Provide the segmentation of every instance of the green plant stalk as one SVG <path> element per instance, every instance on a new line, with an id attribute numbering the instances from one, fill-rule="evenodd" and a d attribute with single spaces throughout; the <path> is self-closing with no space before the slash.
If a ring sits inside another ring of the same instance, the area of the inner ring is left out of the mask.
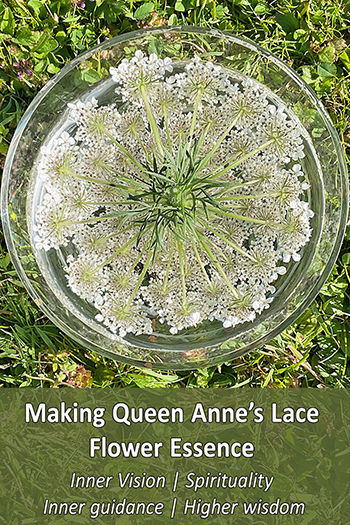
<path id="1" fill-rule="evenodd" d="M 202 96 L 202 92 L 201 89 L 199 89 L 196 96 L 196 99 L 193 112 L 189 134 L 189 137 L 188 148 L 186 149 L 190 149 L 192 143 L 192 139 L 196 122 L 197 115 Z"/>
<path id="2" fill-rule="evenodd" d="M 239 113 L 230 125 L 225 131 L 219 139 L 218 141 L 208 155 L 204 158 L 200 164 L 200 169 L 203 169 L 207 163 L 211 160 L 217 150 L 228 135 L 231 131 L 235 125 L 240 115 Z"/>
<path id="3" fill-rule="evenodd" d="M 84 219 L 77 221 L 63 220 L 59 221 L 61 227 L 72 226 L 78 225 L 81 224 L 88 224 L 97 222 L 103 220 L 107 220 L 116 217 L 111 217 L 107 215 L 103 216 L 95 217 L 87 219 Z"/>
<path id="4" fill-rule="evenodd" d="M 146 111 L 156 142 L 161 158 L 163 155 L 163 147 L 159 134 L 158 127 L 156 122 L 150 105 L 148 99 L 146 89 L 144 85 L 141 85 L 140 88 L 141 95 L 145 106 Z"/>
<path id="5" fill-rule="evenodd" d="M 218 215 L 226 217 L 234 218 L 238 220 L 243 220 L 245 221 L 263 225 L 266 225 L 266 221 L 260 219 L 256 219 L 241 215 L 224 211 L 218 208 L 208 205 L 209 209 L 214 212 Z"/>
<path id="6" fill-rule="evenodd" d="M 274 142 L 273 139 L 272 139 L 268 141 L 255 148 L 241 157 L 240 157 L 234 162 L 216 174 L 216 177 L 222 176 L 224 174 L 228 171 L 232 170 L 243 162 L 247 160 L 257 153 L 264 150 L 267 147 L 272 143 Z"/>
<path id="7" fill-rule="evenodd" d="M 208 123 L 204 131 L 205 132 L 201 134 L 201 137 L 198 146 L 198 153 L 199 153 L 202 147 L 208 132 L 210 127 L 210 123 Z"/>
<path id="8" fill-rule="evenodd" d="M 151 159 L 148 152 L 147 151 L 144 145 L 140 139 L 138 135 L 135 136 L 135 137 L 137 141 L 144 153 L 147 161 L 149 163 L 151 163 Z"/>
<path id="9" fill-rule="evenodd" d="M 112 253 L 112 255 L 102 263 L 96 267 L 96 269 L 91 273 L 94 273 L 100 269 L 101 268 L 113 261 L 116 256 L 123 252 L 123 250 L 129 246 L 136 241 L 137 235 L 136 235 L 121 247 L 119 249 Z M 108 238 L 112 238 L 112 236 L 119 235 L 126 232 L 133 228 L 133 225 L 128 226 L 122 230 L 117 232 L 111 236 L 106 237 Z"/>
<path id="10" fill-rule="evenodd" d="M 146 273 L 151 263 L 153 256 L 153 254 L 151 250 L 150 253 L 140 274 L 140 276 L 130 297 L 127 304 L 127 309 L 131 304 L 137 294 L 140 287 L 144 279 Z"/>
<path id="11" fill-rule="evenodd" d="M 136 188 L 131 189 L 119 184 L 113 183 L 115 182 L 110 182 L 103 179 L 97 179 L 90 177 L 80 175 L 72 170 L 67 170 L 67 175 L 70 175 L 75 178 L 91 183 L 112 187 L 120 190 L 124 190 L 124 192 L 131 195 Z"/>
<path id="12" fill-rule="evenodd" d="M 239 112 L 236 117 L 232 122 L 228 128 L 226 130 L 221 136 L 216 144 L 210 153 L 210 155 L 214 154 L 231 131 L 236 124 L 241 115 L 241 112 Z"/>
<path id="13" fill-rule="evenodd" d="M 232 293 L 237 299 L 238 295 L 231 282 L 228 278 L 225 272 L 218 261 L 217 260 L 204 239 L 203 240 L 204 235 L 201 234 L 198 230 L 194 230 L 197 238 L 204 249 L 207 253 L 212 263 L 216 268 L 220 274 L 224 279 Z M 202 237 L 202 241 L 200 238 L 198 237 Z"/>
<path id="14" fill-rule="evenodd" d="M 192 246 L 195 252 L 196 257 L 201 268 L 203 274 L 205 278 L 209 285 L 211 285 L 211 282 L 207 273 L 204 267 L 203 263 L 201 259 L 194 239 L 192 237 L 191 240 Z"/>
<path id="15" fill-rule="evenodd" d="M 217 236 L 223 240 L 223 241 L 232 246 L 235 250 L 248 258 L 253 261 L 256 262 L 256 260 L 248 253 L 237 245 L 221 234 L 215 229 L 208 225 L 208 223 L 204 224 L 204 226 Z M 226 234 L 225 230 L 223 230 Z"/>
<path id="16" fill-rule="evenodd" d="M 125 155 L 142 173 L 144 172 L 144 168 L 140 162 L 132 155 L 130 153 L 125 147 L 120 144 L 106 128 L 102 125 L 101 124 L 100 129 L 118 148 L 125 154 Z"/>
<path id="17" fill-rule="evenodd" d="M 273 198 L 278 197 L 282 194 L 277 192 L 275 193 L 267 194 L 247 195 L 242 195 L 227 197 L 220 197 L 215 200 L 219 201 L 223 201 L 242 200 L 246 200 L 264 198 Z"/>
<path id="18" fill-rule="evenodd" d="M 115 237 L 121 233 L 123 233 L 122 232 L 118 232 L 118 231 L 105 237 L 102 237 L 98 240 L 101 240 L 101 243 L 111 239 L 114 237 Z M 129 228 L 131 227 L 127 228 L 127 229 L 131 229 Z M 124 231 L 126 231 L 125 229 Z"/>
<path id="19" fill-rule="evenodd" d="M 123 176 L 123 175 L 106 164 L 102 162 L 102 166 L 111 174 L 114 175 L 120 180 L 128 184 L 130 184 L 136 188 L 140 188 L 139 187 L 140 184 L 147 188 L 147 183 L 139 179 L 138 178 L 137 182 L 133 179 L 132 178 Z"/>
<path id="20" fill-rule="evenodd" d="M 121 247 L 119 249 L 112 253 L 112 255 L 97 267 L 95 271 L 96 271 L 101 268 L 110 263 L 121 253 L 127 248 L 135 242 L 137 238 L 137 235 L 136 235 Z M 120 231 L 119 234 L 121 233 Z"/>
<path id="21" fill-rule="evenodd" d="M 181 279 L 182 289 L 183 302 L 183 306 L 186 305 L 187 301 L 186 285 L 185 280 L 185 271 L 183 265 L 183 247 L 182 243 L 179 238 L 178 240 L 177 238 L 177 243 L 179 255 L 179 263 Z"/>
<path id="22" fill-rule="evenodd" d="M 170 270 L 172 259 L 173 252 L 174 250 L 173 235 L 170 236 L 171 241 L 171 245 L 169 259 L 167 265 L 166 275 L 165 276 L 162 288 L 164 295 L 165 293 L 168 282 Z"/>
<path id="23" fill-rule="evenodd" d="M 148 247 L 147 243 L 148 243 L 150 238 L 149 237 L 147 241 L 146 241 L 144 246 L 138 257 L 135 260 L 135 261 L 128 271 L 126 275 L 128 277 L 132 272 L 137 265 L 141 260 L 144 254 Z"/>
<path id="24" fill-rule="evenodd" d="M 123 203 L 117 202 L 98 202 L 86 201 L 88 202 L 82 201 L 80 204 L 83 206 L 81 207 L 88 206 L 113 206 L 120 205 Z"/>
<path id="25" fill-rule="evenodd" d="M 235 154 L 230 156 L 226 161 L 225 164 L 223 164 L 215 168 L 210 174 L 210 176 L 215 178 L 216 177 L 216 173 L 225 168 L 226 165 L 239 157 L 240 153 L 235 153 Z"/>
<path id="26" fill-rule="evenodd" d="M 122 210 L 117 212 L 113 212 L 108 214 L 81 220 L 76 221 L 72 221 L 64 220 L 61 222 L 62 226 L 71 226 L 81 224 L 88 224 L 98 222 L 104 220 L 114 219 L 118 217 L 129 215 L 146 211 L 146 209 L 137 209 L 135 210 Z"/>
<path id="27" fill-rule="evenodd" d="M 261 181 L 257 179 L 254 180 L 241 183 L 234 184 L 232 187 L 226 188 L 221 189 L 217 195 L 221 195 L 225 193 L 227 193 L 236 189 L 244 188 L 251 185 L 257 184 Z"/>
<path id="28" fill-rule="evenodd" d="M 227 258 L 225 254 L 219 246 L 213 241 L 208 237 L 207 240 L 207 242 L 211 245 L 213 249 L 217 251 L 223 259 L 227 260 Z"/>
<path id="29" fill-rule="evenodd" d="M 168 118 L 167 113 L 165 109 L 163 109 L 163 113 L 164 121 L 166 132 L 168 145 L 170 154 L 172 154 L 173 153 L 171 141 L 169 127 Z"/>

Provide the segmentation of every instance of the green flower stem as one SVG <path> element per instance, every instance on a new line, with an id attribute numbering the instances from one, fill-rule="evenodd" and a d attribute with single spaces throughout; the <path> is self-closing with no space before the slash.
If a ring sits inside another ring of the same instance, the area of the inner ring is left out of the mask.
<path id="1" fill-rule="evenodd" d="M 85 182 L 93 183 L 114 188 L 119 190 L 127 195 L 131 194 L 135 195 L 135 190 L 139 189 L 139 186 L 136 186 L 136 181 L 134 186 L 130 186 L 128 187 L 124 185 L 104 180 L 105 179 L 97 179 L 77 174 L 77 173 L 69 169 L 69 175 L 80 180 L 87 181 Z M 148 188 L 146 185 L 144 185 L 145 189 Z M 131 180 L 126 182 L 131 182 Z"/>
<path id="2" fill-rule="evenodd" d="M 234 184 L 230 187 L 224 188 L 220 190 L 217 190 L 220 192 L 216 195 L 215 196 L 216 200 L 220 200 L 217 197 L 217 195 L 221 195 L 225 193 L 227 193 L 236 189 L 244 188 L 251 185 L 257 184 L 261 181 L 258 179 L 256 179 L 254 180 L 241 183 Z"/>
<path id="3" fill-rule="evenodd" d="M 112 187 L 125 190 L 125 186 L 116 184 L 117 183 L 107 181 L 103 179 L 97 179 L 90 177 L 84 176 L 77 173 L 72 170 L 68 170 L 67 169 L 66 174 L 78 179 L 92 183 L 109 186 Z M 132 194 L 132 191 L 127 192 Z"/>
<path id="4" fill-rule="evenodd" d="M 205 269 L 202 261 L 198 252 L 195 240 L 192 237 L 191 239 L 192 247 L 193 247 L 196 257 L 201 268 L 203 274 L 205 278 L 209 285 L 211 285 L 211 282 L 207 273 Z"/>
<path id="5" fill-rule="evenodd" d="M 88 224 L 97 222 L 103 220 L 112 219 L 110 218 L 115 218 L 115 216 L 113 217 L 106 215 L 107 216 L 102 216 L 85 219 L 80 220 L 76 221 L 66 220 L 62 220 L 58 221 L 58 224 L 62 227 L 73 226 L 81 224 Z"/>
<path id="6" fill-rule="evenodd" d="M 200 169 L 203 169 L 206 164 L 211 160 L 217 150 L 228 135 L 231 131 L 235 125 L 240 116 L 240 112 L 221 136 L 213 148 L 208 155 L 206 155 L 200 164 Z"/>
<path id="7" fill-rule="evenodd" d="M 112 238 L 117 236 L 134 227 L 133 225 L 129 225 L 128 227 L 123 230 L 119 231 L 116 231 L 116 232 L 109 235 L 103 238 L 104 240 L 108 240 L 112 239 Z"/>
<path id="8" fill-rule="evenodd" d="M 197 93 L 193 112 L 189 134 L 189 138 L 188 149 L 190 149 L 191 144 L 195 127 L 197 115 L 202 96 L 202 92 L 200 88 Z"/>
<path id="9" fill-rule="evenodd" d="M 186 251 L 184 247 L 183 249 L 183 253 L 184 267 L 184 271 L 185 277 L 190 275 L 188 264 L 188 257 L 186 255 Z"/>
<path id="10" fill-rule="evenodd" d="M 234 218 L 238 220 L 243 220 L 249 222 L 251 222 L 257 224 L 266 225 L 266 221 L 265 220 L 255 219 L 250 217 L 244 216 L 238 214 L 227 212 L 224 211 L 219 208 L 214 207 L 210 205 L 208 205 L 208 209 L 218 215 L 226 217 Z"/>
<path id="11" fill-rule="evenodd" d="M 132 214 L 141 212 L 145 211 L 152 205 L 152 201 L 149 202 L 145 200 L 143 201 L 136 200 L 137 196 L 139 195 L 135 195 L 135 201 L 131 198 L 122 201 L 104 202 L 88 202 L 85 204 L 91 204 L 95 205 L 99 204 L 102 206 L 110 205 L 125 206 L 130 206 L 128 205 L 134 206 L 137 204 L 142 205 L 143 207 L 133 209 L 133 210 L 127 209 L 129 210 L 120 210 L 120 213 L 128 213 Z M 145 194 L 141 194 L 142 197 Z"/>
<path id="12" fill-rule="evenodd" d="M 127 306 L 128 307 L 129 307 L 137 294 L 142 283 L 144 279 L 146 273 L 151 263 L 153 257 L 153 253 L 151 250 L 150 253 L 141 272 L 140 276 L 132 293 L 128 301 Z"/>
<path id="13" fill-rule="evenodd" d="M 230 164 L 228 166 L 217 173 L 214 175 L 217 177 L 221 176 L 227 172 L 233 169 L 243 162 L 247 160 L 257 153 L 264 150 L 267 147 L 272 143 L 275 141 L 272 139 L 268 141 L 255 148 L 249 152 L 242 156 L 237 159 L 237 160 Z M 212 172 L 213 174 L 216 172 Z"/>
<path id="14" fill-rule="evenodd" d="M 140 88 L 141 95 L 145 106 L 146 111 L 155 139 L 160 155 L 163 156 L 163 147 L 159 134 L 158 126 L 156 122 L 150 105 L 148 100 L 147 93 L 146 89 L 144 85 L 141 85 Z"/>
<path id="15" fill-rule="evenodd" d="M 84 202 L 80 203 L 84 206 L 84 205 L 89 206 L 89 205 L 94 206 L 98 206 L 96 205 L 103 206 L 119 206 L 131 204 L 134 204 L 134 201 L 130 201 L 108 202 L 94 202 L 86 201 L 88 202 Z"/>
<path id="16" fill-rule="evenodd" d="M 130 184 L 130 183 L 135 186 L 135 184 L 137 188 L 140 185 L 136 185 L 136 181 L 134 179 L 125 176 L 114 168 L 103 161 L 101 162 L 96 163 L 97 168 L 102 168 L 112 175 L 118 177 L 118 179 Z"/>
<path id="17" fill-rule="evenodd" d="M 145 211 L 145 209 L 137 209 L 132 211 L 130 210 L 122 210 L 119 212 L 113 212 L 109 214 L 99 216 L 86 219 L 79 220 L 77 221 L 73 221 L 65 220 L 61 221 L 62 226 L 71 226 L 81 224 L 88 224 L 98 222 L 104 220 L 114 219 L 120 216 L 133 213 L 138 213 L 141 211 Z"/>
<path id="18" fill-rule="evenodd" d="M 166 273 L 163 284 L 162 289 L 164 295 L 166 292 L 169 276 L 173 253 L 174 251 L 174 246 L 173 237 L 171 234 L 171 245 L 169 257 L 167 265 Z"/>
<path id="19" fill-rule="evenodd" d="M 225 254 L 221 248 L 212 240 L 208 237 L 207 236 L 207 241 L 212 247 L 214 249 L 218 252 L 223 259 L 223 260 L 227 259 L 226 255 Z M 204 233 L 202 232 L 201 232 L 202 234 Z"/>
<path id="20" fill-rule="evenodd" d="M 242 200 L 256 199 L 263 198 L 272 198 L 280 196 L 281 194 L 276 192 L 276 193 L 267 194 L 247 195 L 239 195 L 228 197 L 220 197 L 215 200 L 219 201 L 223 201 Z"/>
<path id="21" fill-rule="evenodd" d="M 222 135 L 216 143 L 213 149 L 211 150 L 210 155 L 213 155 L 217 150 L 228 135 L 236 124 L 241 115 L 241 112 L 239 112 L 230 125 Z"/>
<path id="22" fill-rule="evenodd" d="M 118 235 L 120 235 L 121 232 L 118 231 L 105 237 L 101 237 L 101 238 L 97 240 L 96 244 L 98 245 L 100 240 L 100 244 L 104 243 L 109 240 Z M 134 226 L 128 226 L 130 227 L 123 231 L 125 231 Z"/>
<path id="23" fill-rule="evenodd" d="M 128 271 L 126 275 L 128 277 L 132 272 L 137 265 L 141 260 L 146 250 L 149 248 L 148 243 L 150 239 L 151 238 L 148 238 L 144 246 L 139 255 L 135 260 L 133 264 Z"/>
<path id="24" fill-rule="evenodd" d="M 135 138 L 143 151 L 145 155 L 146 159 L 148 163 L 151 163 L 152 161 L 144 145 L 140 139 L 138 135 L 135 134 Z"/>
<path id="25" fill-rule="evenodd" d="M 231 241 L 225 236 L 219 233 L 216 229 L 211 227 L 208 223 L 204 223 L 204 220 L 203 222 L 205 227 L 208 229 L 218 237 L 231 246 L 238 252 L 255 262 L 257 261 L 248 253 L 237 245 Z M 227 233 L 224 229 L 220 230 L 226 233 Z"/>
<path id="26" fill-rule="evenodd" d="M 102 125 L 101 124 L 100 129 L 116 146 L 117 146 L 119 150 L 123 152 L 126 156 L 142 173 L 144 172 L 144 168 L 140 162 L 121 144 L 117 141 L 109 131 Z"/>
<path id="27" fill-rule="evenodd" d="M 208 132 L 210 127 L 210 123 L 208 123 L 204 131 L 201 135 L 198 145 L 198 155 L 202 147 Z"/>
<path id="28" fill-rule="evenodd" d="M 129 177 L 125 177 L 120 173 L 104 163 L 102 163 L 103 167 L 111 174 L 115 176 L 120 180 L 128 184 L 130 184 L 136 188 L 139 188 L 140 184 L 144 186 L 146 189 L 148 186 L 146 182 L 145 182 L 141 179 L 137 179 L 137 181 Z"/>
<path id="29" fill-rule="evenodd" d="M 170 154 L 172 154 L 173 153 L 171 140 L 169 128 L 168 118 L 167 113 L 165 109 L 163 109 L 163 114 L 165 127 L 166 131 L 168 146 Z"/>
<path id="30" fill-rule="evenodd" d="M 109 258 L 99 265 L 96 269 L 96 271 L 106 265 L 113 261 L 117 256 L 136 241 L 138 237 L 138 233 L 134 236 L 127 242 L 124 245 L 114 252 L 112 254 Z M 122 230 L 123 231 L 117 233 L 121 234 L 127 230 Z"/>
<path id="31" fill-rule="evenodd" d="M 207 241 L 212 247 L 215 250 L 219 253 L 223 260 L 227 260 L 227 258 L 225 254 L 221 248 L 213 241 L 208 237 L 207 236 Z"/>
<path id="32" fill-rule="evenodd" d="M 205 239 L 204 235 L 202 235 L 198 230 L 194 230 L 197 238 L 204 249 L 207 253 L 213 265 L 214 265 L 229 287 L 233 295 L 238 299 L 238 295 L 231 282 L 228 278 L 225 272 L 209 247 L 204 239 Z"/>
<path id="33" fill-rule="evenodd" d="M 208 177 L 211 178 L 216 178 L 217 176 L 217 172 L 221 171 L 223 169 L 229 164 L 230 164 L 239 157 L 240 153 L 236 153 L 236 154 L 230 156 L 225 162 L 226 163 L 219 166 L 218 166 L 211 172 L 210 173 Z"/>
<path id="34" fill-rule="evenodd" d="M 207 240 L 211 245 L 221 256 L 224 260 L 228 260 L 226 256 L 219 246 L 212 241 L 208 238 L 207 239 Z M 233 290 L 230 286 L 232 292 L 236 299 L 239 299 L 239 297 L 236 290 L 233 287 Z M 225 281 L 228 282 L 227 279 L 228 281 L 227 275 Z M 223 272 L 226 274 L 221 266 Z"/>
<path id="35" fill-rule="evenodd" d="M 184 259 L 183 260 L 184 254 L 183 245 L 179 238 L 178 240 L 177 238 L 177 242 L 179 257 L 179 264 L 181 277 L 182 291 L 183 300 L 183 304 L 184 306 L 187 302 L 186 284 L 185 281 L 185 270 L 183 265 Z"/>

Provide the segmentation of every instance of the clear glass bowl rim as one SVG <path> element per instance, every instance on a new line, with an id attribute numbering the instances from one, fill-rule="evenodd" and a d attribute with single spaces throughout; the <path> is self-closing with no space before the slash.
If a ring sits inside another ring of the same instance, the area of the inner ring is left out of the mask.
<path id="1" fill-rule="evenodd" d="M 102 51 L 122 42 L 141 37 L 149 33 L 196 33 L 219 38 L 225 38 L 234 43 L 240 44 L 274 63 L 290 77 L 305 91 L 317 110 L 320 114 L 334 145 L 338 163 L 339 174 L 342 187 L 342 196 L 340 217 L 336 239 L 333 243 L 333 249 L 328 261 L 316 283 L 293 313 L 284 321 L 260 338 L 238 350 L 230 350 L 226 353 L 222 353 L 216 358 L 211 356 L 210 363 L 206 360 L 186 363 L 152 363 L 154 369 L 194 369 L 221 363 L 240 356 L 264 344 L 274 338 L 294 322 L 308 307 L 315 299 L 331 272 L 341 248 L 347 223 L 349 202 L 349 184 L 347 166 L 343 148 L 331 118 L 313 90 L 309 86 L 294 70 L 275 55 L 258 44 L 244 37 L 215 29 L 210 29 L 193 26 L 164 26 L 155 28 L 143 29 L 123 34 L 107 40 L 85 51 L 73 59 L 48 81 L 35 97 L 28 107 L 16 129 L 8 151 L 4 168 L 1 191 L 1 216 L 5 240 L 13 264 L 27 291 L 36 302 L 43 302 L 25 273 L 12 238 L 8 211 L 9 193 L 9 185 L 12 166 L 18 144 L 32 114 L 53 87 L 68 73 L 85 60 L 92 56 L 97 51 Z M 58 327 L 77 341 L 109 358 L 143 367 L 146 362 L 115 354 L 107 350 L 103 350 L 89 341 L 84 342 L 84 338 L 76 333 L 51 312 L 45 304 L 39 307 Z"/>

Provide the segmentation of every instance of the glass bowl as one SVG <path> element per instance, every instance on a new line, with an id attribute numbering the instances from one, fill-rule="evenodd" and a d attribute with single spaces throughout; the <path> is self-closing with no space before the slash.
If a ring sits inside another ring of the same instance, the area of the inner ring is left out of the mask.
<path id="1" fill-rule="evenodd" d="M 223 363 L 257 348 L 276 336 L 297 319 L 314 299 L 330 273 L 340 249 L 347 219 L 348 201 L 348 181 L 345 159 L 339 139 L 330 118 L 316 96 L 296 73 L 271 53 L 246 39 L 218 31 L 192 27 L 163 27 L 129 33 L 106 41 L 74 59 L 49 81 L 32 102 L 18 126 L 7 156 L 2 187 L 2 216 L 5 238 L 14 265 L 27 290 L 44 313 L 61 329 L 80 344 L 110 358 L 138 366 L 159 369 L 190 369 Z M 95 320 L 96 311 L 92 305 L 81 299 L 68 287 L 64 269 L 66 255 L 64 250 L 38 250 L 33 240 L 33 212 L 40 203 L 40 196 L 36 188 L 36 165 L 41 147 L 67 125 L 68 111 L 67 104 L 95 97 L 103 104 L 114 102 L 116 85 L 111 82 L 109 68 L 118 66 L 123 58 L 132 56 L 137 49 L 148 55 L 155 52 L 160 58 L 170 57 L 175 64 L 185 62 L 197 55 L 222 67 L 234 80 L 251 79 L 263 85 L 276 105 L 281 104 L 298 118 L 305 130 L 304 145 L 306 155 L 300 162 L 310 184 L 306 197 L 315 214 L 311 221 L 312 233 L 310 241 L 304 246 L 301 260 L 288 262 L 286 274 L 279 277 L 270 307 L 251 321 L 229 328 L 224 328 L 222 323 L 214 321 L 174 334 L 165 331 L 149 335 L 127 334 L 123 339 Z"/>

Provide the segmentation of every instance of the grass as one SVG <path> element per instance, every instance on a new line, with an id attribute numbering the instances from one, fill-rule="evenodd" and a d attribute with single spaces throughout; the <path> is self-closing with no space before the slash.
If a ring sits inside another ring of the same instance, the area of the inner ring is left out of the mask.
<path id="1" fill-rule="evenodd" d="M 350 1 L 342 0 L 269 1 L 245 0 L 215 1 L 206 0 L 132 1 L 124 0 L 0 0 L 0 165 L 3 165 L 12 134 L 27 106 L 46 81 L 76 55 L 107 38 L 139 28 L 169 24 L 185 24 L 216 28 L 246 36 L 270 50 L 285 61 L 311 85 L 326 107 L 338 131 L 348 157 L 350 150 Z M 28 296 L 12 266 L 2 235 L 0 256 L 0 387 L 58 387 L 183 387 L 196 388 L 277 387 L 350 387 L 350 234 L 348 230 L 339 258 L 328 281 L 315 301 L 296 323 L 263 348 L 222 366 L 189 372 L 163 373 L 142 370 L 109 360 L 78 346 L 45 318 Z"/>

